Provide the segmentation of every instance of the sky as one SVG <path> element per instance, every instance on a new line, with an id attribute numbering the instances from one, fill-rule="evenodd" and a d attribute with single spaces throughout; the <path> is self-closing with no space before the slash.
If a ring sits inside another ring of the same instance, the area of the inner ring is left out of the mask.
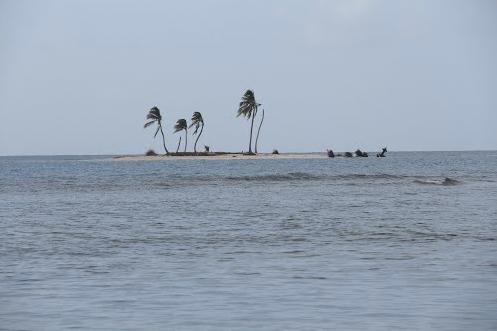
<path id="1" fill-rule="evenodd" d="M 470 150 L 497 149 L 497 0 L 421 0 L 281 0 L 239 1 L 235 0 L 159 1 L 92 0 L 50 1 L 0 0 L 0 155 L 121 154 L 143 153 L 150 148 L 162 151 L 160 138 L 153 139 L 154 128 L 143 128 L 148 109 L 158 106 L 163 114 L 167 146 L 174 151 L 179 135 L 173 133 L 173 125 L 178 118 L 190 118 L 194 111 L 202 112 L 206 126 L 198 146 L 210 145 L 213 151 L 239 151 L 248 149 L 250 122 L 236 116 L 238 103 L 245 90 L 251 88 L 266 111 L 258 150 L 269 152 L 276 148 L 281 152 L 324 151 L 327 147 L 339 152 L 359 149 L 375 151 L 386 145 L 391 150 Z"/>

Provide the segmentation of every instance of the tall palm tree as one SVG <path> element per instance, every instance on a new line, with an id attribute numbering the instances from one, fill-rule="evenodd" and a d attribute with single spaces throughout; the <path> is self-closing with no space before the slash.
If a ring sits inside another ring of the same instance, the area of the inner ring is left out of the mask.
<path id="1" fill-rule="evenodd" d="M 255 151 L 256 155 L 258 152 L 258 148 L 257 150 L 259 136 L 262 124 L 263 124 L 264 118 L 264 107 L 262 110 L 262 116 L 258 129 L 255 142 Z"/>
<path id="2" fill-rule="evenodd" d="M 174 133 L 176 133 L 180 131 L 185 130 L 185 143 L 184 152 L 186 152 L 187 148 L 187 129 L 188 131 L 187 121 L 184 119 L 179 119 L 174 126 Z"/>
<path id="3" fill-rule="evenodd" d="M 202 116 L 200 112 L 194 112 L 191 119 L 191 123 L 189 127 L 190 128 L 194 127 L 195 125 L 195 130 L 193 133 L 193 135 L 197 134 L 199 128 L 200 128 L 200 132 L 199 132 L 194 144 L 194 151 L 196 154 L 196 146 L 199 139 L 203 131 L 204 125 L 204 121 Z"/>
<path id="4" fill-rule="evenodd" d="M 145 122 L 144 128 L 146 128 L 154 123 L 157 123 L 157 129 L 154 135 L 154 139 L 156 137 L 159 131 L 161 132 L 163 140 L 163 144 L 166 154 L 170 154 L 167 148 L 165 143 L 165 139 L 162 127 L 162 117 L 159 109 L 155 106 L 150 109 L 150 110 L 146 117 L 147 120 L 151 120 L 146 123 Z"/>
<path id="5" fill-rule="evenodd" d="M 239 104 L 239 108 L 237 113 L 237 117 L 242 115 L 248 119 L 251 119 L 250 139 L 249 142 L 249 154 L 253 154 L 252 151 L 252 137 L 254 120 L 257 113 L 258 106 L 261 106 L 255 101 L 255 96 L 253 91 L 249 89 L 244 94 L 240 103 Z"/>

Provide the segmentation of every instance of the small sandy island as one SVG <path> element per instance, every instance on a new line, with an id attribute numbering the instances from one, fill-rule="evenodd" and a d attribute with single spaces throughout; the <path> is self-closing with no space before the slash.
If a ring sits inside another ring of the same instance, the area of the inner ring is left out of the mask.
<path id="1" fill-rule="evenodd" d="M 248 155 L 240 153 L 201 153 L 201 155 L 168 155 L 170 156 L 162 155 L 155 156 L 135 155 L 126 155 L 113 157 L 113 160 L 120 161 L 158 161 L 181 160 L 251 160 L 274 159 L 326 159 L 328 154 L 316 152 L 317 153 L 282 153 L 278 154 L 266 153 L 259 153 L 256 155 Z"/>

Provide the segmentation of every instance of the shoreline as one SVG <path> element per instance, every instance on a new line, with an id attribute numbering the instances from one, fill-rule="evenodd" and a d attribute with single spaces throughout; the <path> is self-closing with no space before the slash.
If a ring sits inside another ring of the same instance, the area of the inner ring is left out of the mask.
<path id="1" fill-rule="evenodd" d="M 278 159 L 326 159 L 328 158 L 327 154 L 323 152 L 305 153 L 282 153 L 278 154 L 266 153 L 259 153 L 255 155 L 250 155 L 239 153 L 227 153 L 223 152 L 218 154 L 214 153 L 211 155 L 165 155 L 150 156 L 142 155 L 125 155 L 112 157 L 112 160 L 119 161 L 162 161 L 185 160 L 255 160 Z"/>

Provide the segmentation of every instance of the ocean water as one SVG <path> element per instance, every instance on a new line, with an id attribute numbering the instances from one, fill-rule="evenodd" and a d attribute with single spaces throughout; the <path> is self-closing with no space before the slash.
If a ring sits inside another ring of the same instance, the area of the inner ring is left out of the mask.
<path id="1" fill-rule="evenodd" d="M 236 330 L 249 329 L 272 330 L 308 330 L 329 329 L 352 330 L 497 330 L 497 152 L 388 153 L 388 158 L 272 160 L 246 160 L 115 161 L 107 157 L 0 157 L 0 330 Z"/>

